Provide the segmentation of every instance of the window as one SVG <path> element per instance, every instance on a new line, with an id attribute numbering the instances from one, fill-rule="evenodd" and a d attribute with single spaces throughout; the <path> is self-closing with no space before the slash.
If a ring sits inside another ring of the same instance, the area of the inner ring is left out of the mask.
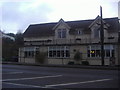
<path id="1" fill-rule="evenodd" d="M 110 55 L 110 50 L 105 50 L 106 57 L 109 57 Z"/>
<path id="2" fill-rule="evenodd" d="M 96 57 L 100 57 L 101 55 L 101 50 L 96 50 Z"/>
<path id="3" fill-rule="evenodd" d="M 91 45 L 93 46 L 88 46 L 87 56 L 90 57 L 101 57 L 101 46 L 99 45 Z M 114 58 L 114 50 L 113 45 L 105 45 L 104 48 L 104 53 L 105 57 L 112 57 L 113 56 Z"/>
<path id="4" fill-rule="evenodd" d="M 50 57 L 54 56 L 52 55 L 52 51 L 49 51 L 49 57 Z"/>
<path id="5" fill-rule="evenodd" d="M 66 50 L 66 57 L 70 57 L 70 53 L 69 50 Z"/>
<path id="6" fill-rule="evenodd" d="M 93 36 L 95 38 L 100 38 L 100 29 L 94 29 Z"/>
<path id="7" fill-rule="evenodd" d="M 53 50 L 53 57 L 56 57 L 57 53 L 56 55 L 56 50 Z"/>
<path id="8" fill-rule="evenodd" d="M 58 38 L 66 38 L 66 29 L 58 29 Z"/>
<path id="9" fill-rule="evenodd" d="M 29 55 L 27 53 L 29 52 L 25 51 L 24 52 L 24 57 L 27 57 Z"/>
<path id="10" fill-rule="evenodd" d="M 60 57 L 60 50 L 57 50 L 57 57 Z"/>
<path id="11" fill-rule="evenodd" d="M 112 57 L 113 56 L 114 58 L 114 51 L 113 53 L 114 49 L 112 45 L 105 45 L 104 48 L 105 52 L 104 50 L 105 54 L 104 52 L 106 58 L 107 57 Z"/>
<path id="12" fill-rule="evenodd" d="M 66 58 L 70 57 L 70 54 L 69 47 L 65 46 L 50 46 L 52 47 L 48 47 L 48 57 L 51 58 Z"/>
<path id="13" fill-rule="evenodd" d="M 99 37 L 99 31 L 98 30 L 94 30 L 94 38 Z"/>
<path id="14" fill-rule="evenodd" d="M 91 57 L 95 57 L 96 55 L 96 54 L 95 50 L 91 50 L 90 53 L 91 53 Z"/>
<path id="15" fill-rule="evenodd" d="M 25 51 L 24 54 L 25 59 L 26 58 L 30 57 L 34 57 L 34 51 Z"/>
<path id="16" fill-rule="evenodd" d="M 33 58 L 35 55 L 35 50 L 36 52 L 37 53 L 36 49 L 33 47 L 25 47 L 24 50 L 24 57 L 27 58 Z"/>
<path id="17" fill-rule="evenodd" d="M 100 57 L 101 53 L 100 55 L 100 47 L 99 46 L 101 45 L 93 45 L 88 47 L 88 51 L 87 56 L 90 57 Z"/>
<path id="18" fill-rule="evenodd" d="M 77 34 L 80 35 L 84 34 L 83 33 L 83 30 L 77 30 Z"/>
<path id="19" fill-rule="evenodd" d="M 114 50 L 112 50 L 112 57 L 116 56 L 115 55 Z"/>
<path id="20" fill-rule="evenodd" d="M 87 57 L 90 57 L 90 50 L 87 50 Z"/>

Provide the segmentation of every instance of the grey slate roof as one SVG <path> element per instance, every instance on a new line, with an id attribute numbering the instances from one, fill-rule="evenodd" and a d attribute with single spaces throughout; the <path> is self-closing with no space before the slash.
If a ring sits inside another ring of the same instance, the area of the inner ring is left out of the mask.
<path id="1" fill-rule="evenodd" d="M 24 37 L 40 37 L 53 36 L 54 34 L 54 30 L 52 30 L 53 28 L 58 22 L 54 23 L 49 23 L 37 24 L 31 25 L 28 27 L 24 33 Z M 70 32 L 70 34 L 75 34 L 75 30 L 79 28 L 80 28 L 84 29 L 84 33 L 85 31 L 86 33 L 90 31 L 89 27 L 88 29 L 89 25 L 96 19 L 91 19 L 93 20 L 87 20 L 73 21 L 64 22 L 66 23 L 71 27 Z M 103 20 L 110 25 L 108 28 L 108 32 L 118 32 L 118 18 L 116 17 L 112 18 L 107 18 Z"/>

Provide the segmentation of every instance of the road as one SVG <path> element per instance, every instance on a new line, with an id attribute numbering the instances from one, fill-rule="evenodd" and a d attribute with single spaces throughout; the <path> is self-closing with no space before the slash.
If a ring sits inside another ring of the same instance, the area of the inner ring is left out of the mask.
<path id="1" fill-rule="evenodd" d="M 118 71 L 116 70 L 106 70 L 88 69 L 72 68 L 68 68 L 52 67 L 48 67 L 34 66 L 16 65 L 11 65 L 3 64 L 2 67 L 2 88 L 42 88 L 40 89 L 47 88 L 57 89 L 70 88 L 118 88 Z"/>

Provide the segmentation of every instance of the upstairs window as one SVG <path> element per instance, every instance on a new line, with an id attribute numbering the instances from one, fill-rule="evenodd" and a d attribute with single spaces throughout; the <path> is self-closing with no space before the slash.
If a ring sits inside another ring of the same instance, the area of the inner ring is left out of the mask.
<path id="1" fill-rule="evenodd" d="M 83 30 L 77 30 L 77 34 L 80 35 L 84 34 L 83 33 Z"/>
<path id="2" fill-rule="evenodd" d="M 94 30 L 94 38 L 100 38 L 100 30 L 96 30 L 98 29 Z"/>
<path id="3" fill-rule="evenodd" d="M 58 29 L 58 38 L 66 38 L 66 29 Z"/>

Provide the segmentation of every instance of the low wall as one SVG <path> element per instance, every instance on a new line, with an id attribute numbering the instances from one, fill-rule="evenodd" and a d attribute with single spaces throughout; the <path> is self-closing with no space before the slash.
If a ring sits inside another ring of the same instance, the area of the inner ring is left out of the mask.
<path id="1" fill-rule="evenodd" d="M 48 59 L 48 64 L 64 64 L 65 65 L 66 63 L 67 65 L 70 59 Z"/>

